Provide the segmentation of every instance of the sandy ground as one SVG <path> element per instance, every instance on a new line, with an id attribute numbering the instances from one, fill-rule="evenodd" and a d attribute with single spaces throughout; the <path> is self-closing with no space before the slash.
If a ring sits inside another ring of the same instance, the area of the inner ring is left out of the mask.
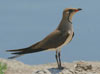
<path id="1" fill-rule="evenodd" d="M 71 63 L 63 62 L 63 64 L 62 64 L 64 68 L 64 69 L 61 70 L 57 69 L 57 64 L 55 63 L 46 64 L 38 65 L 32 65 L 34 66 L 27 65 L 21 62 L 15 60 L 1 59 L 0 58 L 0 62 L 2 62 L 6 64 L 7 64 L 7 71 L 6 69 L 5 74 L 100 74 L 100 62 L 95 62 L 83 61 L 79 61 Z"/>

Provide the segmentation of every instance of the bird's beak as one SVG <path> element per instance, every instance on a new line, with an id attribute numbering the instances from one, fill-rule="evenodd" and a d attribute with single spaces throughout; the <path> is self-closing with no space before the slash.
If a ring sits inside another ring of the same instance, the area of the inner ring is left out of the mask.
<path id="1" fill-rule="evenodd" d="M 79 8 L 74 11 L 77 12 L 83 9 Z"/>

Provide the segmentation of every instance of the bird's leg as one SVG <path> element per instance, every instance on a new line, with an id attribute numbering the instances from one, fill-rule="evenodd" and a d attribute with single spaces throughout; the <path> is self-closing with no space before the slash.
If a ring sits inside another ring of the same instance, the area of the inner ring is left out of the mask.
<path id="1" fill-rule="evenodd" d="M 56 50 L 56 54 L 55 57 L 57 62 L 58 68 L 60 67 L 58 57 L 58 50 Z"/>
<path id="2" fill-rule="evenodd" d="M 61 56 L 60 52 L 58 52 L 59 62 L 59 67 L 62 68 L 61 64 L 61 60 L 60 56 Z"/>
<path id="3" fill-rule="evenodd" d="M 58 54 L 59 63 L 59 67 L 57 68 L 62 69 L 64 69 L 64 66 L 63 68 L 61 64 L 63 64 L 61 62 L 61 57 L 60 59 L 61 53 L 60 48 Z"/>

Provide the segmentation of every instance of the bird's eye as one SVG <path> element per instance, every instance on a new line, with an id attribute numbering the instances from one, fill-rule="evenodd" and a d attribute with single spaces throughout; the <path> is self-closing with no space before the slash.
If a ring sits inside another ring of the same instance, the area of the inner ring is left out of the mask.
<path id="1" fill-rule="evenodd" d="M 70 9 L 69 12 L 73 12 L 74 11 Z"/>

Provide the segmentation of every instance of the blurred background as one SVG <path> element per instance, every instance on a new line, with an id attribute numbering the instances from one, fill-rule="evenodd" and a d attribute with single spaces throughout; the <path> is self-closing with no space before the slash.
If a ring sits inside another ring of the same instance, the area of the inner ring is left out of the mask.
<path id="1" fill-rule="evenodd" d="M 92 61 L 100 61 L 100 0 L 0 0 L 0 58 L 7 58 L 11 56 L 13 56 L 9 53 L 5 52 L 5 50 L 12 49 L 17 49 L 27 47 L 41 40 L 47 35 L 55 29 L 58 25 L 61 20 L 62 16 L 62 13 L 65 8 L 82 8 L 83 10 L 77 13 L 73 18 L 73 24 L 75 35 L 73 39 L 68 45 L 63 47 L 62 50 L 61 54 L 61 58 L 63 62 L 71 62 L 79 60 Z M 43 51 L 45 52 L 41 52 L 30 54 L 25 55 L 16 59 L 26 64 L 32 64 L 30 65 L 39 64 L 44 64 L 49 63 L 56 62 L 55 57 L 55 51 Z"/>

